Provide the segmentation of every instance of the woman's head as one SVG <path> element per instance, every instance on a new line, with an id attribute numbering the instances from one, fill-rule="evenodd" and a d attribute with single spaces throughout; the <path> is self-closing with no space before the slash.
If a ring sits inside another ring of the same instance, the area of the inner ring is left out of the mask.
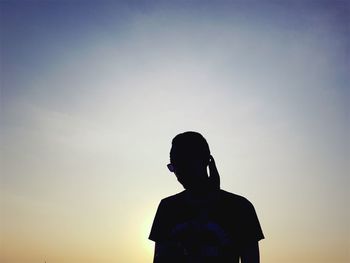
<path id="1" fill-rule="evenodd" d="M 207 167 L 211 158 L 209 147 L 207 142 L 203 136 L 199 133 L 190 131 L 176 135 L 172 141 L 172 147 L 170 153 L 170 159 L 172 171 L 176 174 L 178 181 L 183 185 L 185 189 L 197 189 L 202 188 L 208 184 L 208 180 Z"/>
<path id="2" fill-rule="evenodd" d="M 209 160 L 210 156 L 210 152 L 208 144 L 204 137 L 200 133 L 190 131 L 179 134 L 173 138 L 172 143 L 172 147 L 170 153 L 170 162 L 175 166 L 185 166 L 192 162 L 201 162 L 204 166 L 208 165 Z"/>

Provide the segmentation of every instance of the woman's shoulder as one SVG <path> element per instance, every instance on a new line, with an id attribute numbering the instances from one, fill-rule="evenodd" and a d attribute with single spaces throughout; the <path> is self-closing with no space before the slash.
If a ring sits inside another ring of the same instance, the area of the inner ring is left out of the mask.
<path id="1" fill-rule="evenodd" d="M 236 205 L 249 208 L 253 207 L 252 203 L 245 197 L 240 195 L 236 194 L 220 189 L 220 196 L 221 200 L 234 203 Z"/>
<path id="2" fill-rule="evenodd" d="M 168 204 L 180 202 L 184 200 L 185 198 L 185 190 L 183 191 L 178 193 L 164 198 L 161 201 L 161 203 L 166 204 Z"/>

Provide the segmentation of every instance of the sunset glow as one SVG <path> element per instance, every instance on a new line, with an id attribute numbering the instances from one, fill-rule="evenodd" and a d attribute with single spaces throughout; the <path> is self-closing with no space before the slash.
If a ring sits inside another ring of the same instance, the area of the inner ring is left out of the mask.
<path id="1" fill-rule="evenodd" d="M 0 245 L 0 263 L 37 263 L 116 262 L 129 263 L 152 262 L 154 244 L 147 238 L 160 199 L 183 190 L 167 168 L 171 139 L 178 133 L 189 130 L 198 131 L 207 139 L 221 176 L 222 188 L 248 198 L 256 208 L 266 239 L 260 242 L 262 263 L 345 263 L 350 261 L 349 163 L 349 1 L 262 1 L 201 1 L 1 1 L 1 84 Z"/>

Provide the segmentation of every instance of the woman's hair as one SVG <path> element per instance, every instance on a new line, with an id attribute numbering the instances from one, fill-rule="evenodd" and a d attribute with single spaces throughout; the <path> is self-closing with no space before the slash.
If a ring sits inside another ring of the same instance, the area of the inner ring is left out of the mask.
<path id="1" fill-rule="evenodd" d="M 170 153 L 170 162 L 175 165 L 183 165 L 191 161 L 195 160 L 202 161 L 204 165 L 207 165 L 209 161 L 210 155 L 209 145 L 203 136 L 199 133 L 191 131 L 190 131 L 179 134 L 173 138 L 172 143 L 172 147 Z"/>
<path id="2" fill-rule="evenodd" d="M 199 132 L 188 131 L 183 133 L 179 134 L 173 138 L 172 143 L 172 147 L 170 151 L 170 162 L 174 165 L 178 167 L 184 167 L 193 161 L 198 161 L 203 163 L 203 167 L 209 165 L 209 170 L 210 174 L 209 178 L 213 187 L 216 188 L 220 188 L 220 178 L 213 157 L 211 156 L 209 146 L 206 140 Z"/>

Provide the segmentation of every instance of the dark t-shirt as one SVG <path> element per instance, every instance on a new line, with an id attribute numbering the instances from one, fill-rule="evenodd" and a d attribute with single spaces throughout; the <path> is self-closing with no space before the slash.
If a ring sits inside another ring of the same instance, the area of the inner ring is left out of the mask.
<path id="1" fill-rule="evenodd" d="M 262 230 L 253 205 L 244 197 L 221 190 L 213 191 L 204 198 L 195 198 L 186 190 L 178 194 L 163 199 L 160 203 L 153 223 L 149 239 L 164 244 L 168 247 L 167 252 L 172 261 L 171 262 L 202 262 L 231 262 L 238 263 L 241 252 L 244 247 L 260 240 L 264 238 Z"/>

